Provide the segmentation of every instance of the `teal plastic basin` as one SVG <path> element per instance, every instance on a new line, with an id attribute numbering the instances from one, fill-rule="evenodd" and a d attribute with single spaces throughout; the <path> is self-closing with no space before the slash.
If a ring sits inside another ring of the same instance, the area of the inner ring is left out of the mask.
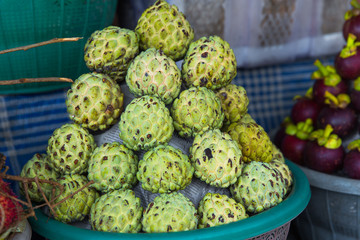
<path id="1" fill-rule="evenodd" d="M 261 213 L 240 221 L 210 228 L 189 231 L 168 233 L 111 233 L 96 231 L 80 228 L 65 224 L 48 217 L 39 210 L 36 210 L 37 221 L 32 216 L 29 220 L 33 230 L 46 238 L 54 240 L 73 239 L 84 239 L 89 240 L 106 239 L 110 240 L 115 239 L 129 240 L 152 239 L 184 239 L 188 240 L 193 239 L 246 239 L 258 236 L 271 231 L 291 221 L 295 218 L 306 208 L 311 196 L 310 187 L 307 178 L 300 168 L 293 163 L 287 160 L 286 162 L 293 173 L 294 177 L 294 184 L 291 192 L 285 200 L 276 206 Z"/>

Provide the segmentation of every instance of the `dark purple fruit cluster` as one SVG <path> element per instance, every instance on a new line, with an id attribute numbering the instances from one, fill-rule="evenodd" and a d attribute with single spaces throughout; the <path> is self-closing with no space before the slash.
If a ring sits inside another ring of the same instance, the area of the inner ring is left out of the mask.
<path id="1" fill-rule="evenodd" d="M 358 120 L 360 115 L 360 4 L 356 1 L 351 1 L 352 9 L 347 12 L 345 16 L 345 21 L 343 25 L 343 35 L 346 43 L 336 56 L 333 65 L 325 66 L 317 59 L 314 64 L 318 69 L 311 74 L 314 83 L 304 96 L 297 96 L 294 98 L 295 102 L 288 117 L 282 123 L 275 137 L 274 142 L 283 153 L 286 158 L 296 163 L 324 173 L 343 173 L 349 177 L 353 178 L 360 179 L 360 139 L 352 139 L 360 132 Z M 344 141 L 351 141 L 346 147 Z"/>

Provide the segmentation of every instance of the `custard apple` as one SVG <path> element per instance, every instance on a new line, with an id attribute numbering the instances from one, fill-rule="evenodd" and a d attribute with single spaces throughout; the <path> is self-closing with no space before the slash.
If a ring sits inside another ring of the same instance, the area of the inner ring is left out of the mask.
<path id="1" fill-rule="evenodd" d="M 210 130 L 202 134 L 197 135 L 194 139 L 193 143 L 189 150 L 191 162 L 195 168 L 195 176 L 210 185 L 217 187 L 226 188 L 230 185 L 235 183 L 241 174 L 243 164 L 242 159 L 242 153 L 236 141 L 232 140 L 229 134 L 221 132 L 218 128 L 214 130 Z"/>
<path id="2" fill-rule="evenodd" d="M 193 137 L 198 134 L 201 134 L 208 130 L 213 129 L 221 128 L 223 123 L 224 117 L 224 113 L 221 104 L 220 100 L 213 91 L 208 89 L 204 87 L 192 87 L 181 92 L 178 98 L 175 99 L 171 107 L 171 115 L 174 121 L 174 126 L 177 131 L 181 137 Z"/>
<path id="3" fill-rule="evenodd" d="M 24 165 L 20 174 L 21 177 L 29 178 L 33 178 L 37 177 L 40 180 L 47 180 L 56 182 L 56 181 L 59 176 L 59 174 L 51 168 L 50 164 L 48 161 L 48 155 L 44 154 L 35 153 L 31 159 L 27 161 L 25 165 Z M 45 201 L 45 200 L 38 186 L 35 182 L 29 182 L 28 185 L 27 192 L 29 196 L 32 201 L 40 203 Z M 49 199 L 52 192 L 53 186 L 47 183 L 43 183 L 39 183 L 41 189 L 44 193 L 46 198 Z M 20 182 L 20 191 L 23 196 L 26 196 L 23 182 Z"/>
<path id="4" fill-rule="evenodd" d="M 139 42 L 136 34 L 134 31 L 116 26 L 109 26 L 101 30 L 94 31 L 89 38 L 88 38 L 84 48 L 84 58 L 86 65 L 91 72 L 95 72 L 107 74 L 115 81 L 119 82 L 124 80 L 126 75 L 127 70 L 131 62 L 139 53 Z"/>
<path id="5" fill-rule="evenodd" d="M 168 109 L 165 105 L 159 98 L 147 95 L 133 99 L 127 106 L 125 110 L 122 114 L 119 123 L 119 131 L 120 129 L 119 137 L 127 147 L 135 151 L 142 150 L 148 150 L 156 146 L 168 143 L 172 137 L 174 131 L 173 120 Z"/>
<path id="6" fill-rule="evenodd" d="M 159 97 L 165 104 L 169 104 L 179 95 L 181 87 L 181 76 L 180 71 L 175 62 L 164 54 L 161 50 L 157 50 L 154 48 L 149 48 L 136 57 L 132 63 L 131 63 L 126 76 L 126 82 L 129 88 L 130 92 L 137 96 L 149 95 Z"/>
<path id="7" fill-rule="evenodd" d="M 135 30 L 138 36 L 140 48 L 144 50 L 151 48 L 161 49 L 166 55 L 175 61 L 182 60 L 188 48 L 194 37 L 194 31 L 182 12 L 174 5 L 170 5 L 164 0 L 158 0 L 151 6 L 144 11 L 138 20 Z"/>
<path id="8" fill-rule="evenodd" d="M 60 196 L 53 201 L 55 205 L 53 208 L 55 212 L 54 218 L 59 221 L 67 223 L 78 221 L 82 221 L 85 217 L 89 215 L 91 207 L 95 201 L 99 196 L 98 192 L 94 188 L 87 186 L 88 182 L 87 178 L 85 176 L 78 174 L 74 174 L 70 175 L 64 175 L 58 179 L 58 183 L 62 185 L 65 190 L 61 193 L 60 187 L 55 190 L 55 197 Z M 58 203 L 66 198 L 66 200 L 60 203 Z M 83 188 L 80 192 L 76 192 L 82 188 Z M 74 196 L 69 197 L 72 193 Z"/>
<path id="9" fill-rule="evenodd" d="M 142 229 L 141 220 L 143 209 L 141 203 L 140 198 L 136 197 L 134 191 L 129 189 L 120 189 L 111 191 L 97 198 L 95 202 L 92 206 L 90 212 L 90 217 L 89 221 L 91 225 L 93 230 L 108 232 L 135 233 L 139 232 Z"/>
<path id="10" fill-rule="evenodd" d="M 94 131 L 107 129 L 118 121 L 123 108 L 124 96 L 119 85 L 108 76 L 100 73 L 87 73 L 82 75 L 77 79 L 76 79 L 67 93 L 66 100 L 67 111 L 69 114 L 70 119 L 84 127 Z"/>
<path id="11" fill-rule="evenodd" d="M 276 159 L 274 159 L 270 162 L 271 167 L 276 168 L 281 174 L 284 180 L 284 181 L 286 188 L 286 194 L 289 192 L 292 186 L 293 182 L 293 175 L 290 169 L 286 163 Z"/>
<path id="12" fill-rule="evenodd" d="M 245 164 L 243 169 L 242 174 L 238 179 L 236 183 L 230 186 L 230 191 L 232 195 L 235 200 L 243 205 L 248 213 L 258 213 L 270 208 L 274 206 L 283 201 L 283 197 L 285 196 L 286 192 L 286 185 L 281 173 L 276 169 L 274 168 L 268 163 L 253 161 Z"/>
<path id="13" fill-rule="evenodd" d="M 247 123 L 237 122 L 231 124 L 227 129 L 227 131 L 234 140 L 237 141 L 242 152 L 244 158 L 242 159 L 246 162 L 254 161 L 269 162 L 273 159 L 273 145 L 268 135 L 264 129 L 259 125 L 255 123 L 251 122 Z"/>
<path id="14" fill-rule="evenodd" d="M 136 172 L 137 174 L 138 159 L 137 155 L 131 150 L 124 145 L 117 142 L 111 143 L 105 143 L 94 150 L 89 160 L 88 175 L 88 179 L 95 182 L 91 186 L 101 192 L 107 192 L 111 190 L 124 189 L 128 189 L 133 187 L 137 183 Z"/>
<path id="15" fill-rule="evenodd" d="M 194 172 L 194 168 L 191 163 L 187 155 L 182 152 L 181 150 L 169 145 L 160 145 L 146 152 L 139 164 L 139 170 L 137 173 L 137 178 L 142 184 L 143 189 L 156 193 L 168 193 L 174 191 L 182 190 L 191 183 L 192 177 Z"/>
<path id="16" fill-rule="evenodd" d="M 233 199 L 225 195 L 220 194 L 216 193 L 212 193 L 208 192 L 202 199 L 199 204 L 198 208 L 198 212 L 199 220 L 198 227 L 199 229 L 221 225 L 241 220 L 249 217 L 243 205 L 237 202 Z"/>
<path id="17" fill-rule="evenodd" d="M 273 143 L 272 150 L 273 148 L 273 156 L 272 161 L 279 161 L 283 163 L 285 163 L 285 158 L 283 154 L 277 146 Z"/>
<path id="18" fill-rule="evenodd" d="M 96 146 L 93 135 L 89 133 L 87 129 L 83 128 L 77 124 L 67 123 L 56 129 L 48 140 L 47 153 L 49 157 L 49 161 L 54 170 L 61 174 L 72 174 L 77 173 L 81 174 L 87 171 L 88 165 L 88 161 L 92 153 Z"/>
<path id="19" fill-rule="evenodd" d="M 186 231 L 196 229 L 198 222 L 197 211 L 193 203 L 189 199 L 179 192 L 173 192 L 171 193 L 165 193 L 161 194 L 154 199 L 154 201 L 149 204 L 143 213 L 142 226 L 142 230 L 147 233 L 162 232 L 169 232 Z"/>
<path id="20" fill-rule="evenodd" d="M 223 87 L 216 91 L 216 94 L 219 98 L 222 104 L 222 106 L 225 115 L 224 124 L 229 125 L 231 123 L 240 121 L 243 116 L 247 113 L 248 109 L 249 100 L 246 91 L 244 87 L 233 84 L 229 84 Z"/>
<path id="21" fill-rule="evenodd" d="M 203 37 L 191 43 L 182 63 L 182 68 L 181 72 L 183 81 L 188 88 L 196 86 L 205 87 L 214 90 L 218 89 L 227 85 L 233 80 L 237 73 L 237 65 L 234 53 L 227 42 L 218 36 L 206 36 L 208 37 Z"/>

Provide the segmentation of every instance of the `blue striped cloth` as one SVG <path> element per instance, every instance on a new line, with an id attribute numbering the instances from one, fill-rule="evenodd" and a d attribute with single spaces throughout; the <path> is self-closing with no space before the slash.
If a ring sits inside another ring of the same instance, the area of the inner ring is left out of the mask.
<path id="1" fill-rule="evenodd" d="M 21 171 L 23 165 L 36 153 L 45 153 L 48 139 L 54 130 L 64 124 L 70 122 L 66 111 L 65 100 L 67 88 L 55 91 L 37 94 L 0 96 L 0 152 L 7 156 L 7 164 L 10 168 L 9 173 L 18 175 Z M 288 115 L 293 104 L 293 97 L 296 95 L 303 95 L 313 82 L 310 78 L 311 73 L 316 70 L 314 64 L 314 59 L 308 59 L 291 63 L 247 69 L 238 69 L 238 73 L 233 83 L 243 86 L 246 90 L 249 98 L 249 102 L 248 111 L 257 122 L 268 132 L 278 127 L 282 120 Z M 333 65 L 333 57 L 319 59 L 325 65 Z"/>

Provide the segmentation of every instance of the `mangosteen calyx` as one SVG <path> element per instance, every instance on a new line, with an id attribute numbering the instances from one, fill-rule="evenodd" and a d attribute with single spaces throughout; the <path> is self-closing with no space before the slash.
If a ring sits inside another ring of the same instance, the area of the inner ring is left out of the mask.
<path id="1" fill-rule="evenodd" d="M 347 94 L 343 93 L 339 94 L 336 96 L 327 91 L 326 90 L 324 97 L 325 95 L 325 103 L 334 108 L 339 108 L 343 109 L 345 108 L 350 104 L 351 100 L 350 96 Z"/>
<path id="2" fill-rule="evenodd" d="M 342 80 L 340 76 L 336 71 L 335 67 L 330 65 L 325 66 L 317 59 L 314 63 L 314 65 L 318 67 L 318 70 L 314 71 L 311 75 L 311 78 L 316 80 L 320 80 L 323 79 L 326 86 L 337 86 L 341 81 Z"/>
<path id="3" fill-rule="evenodd" d="M 302 122 L 298 122 L 296 125 L 294 124 L 293 123 L 288 125 L 285 130 L 285 133 L 292 136 L 296 136 L 298 138 L 302 140 L 307 140 L 309 137 L 314 128 L 313 126 L 313 122 L 311 118 L 309 118 L 305 120 L 307 121 Z"/>
<path id="4" fill-rule="evenodd" d="M 313 99 L 313 87 L 311 87 L 306 91 L 305 95 L 301 96 L 303 95 L 295 95 L 293 98 L 294 101 L 305 98 L 306 99 Z"/>
<path id="5" fill-rule="evenodd" d="M 346 46 L 342 49 L 339 56 L 342 58 L 347 58 L 356 55 L 357 51 L 357 49 L 360 45 L 360 42 L 355 40 L 357 40 L 357 39 L 355 35 L 351 33 L 348 34 L 347 42 Z"/>
<path id="6" fill-rule="evenodd" d="M 356 78 L 353 82 L 353 89 L 356 91 L 360 91 L 360 77 Z"/>
<path id="7" fill-rule="evenodd" d="M 356 151 L 360 152 L 360 139 L 357 139 L 353 141 L 348 144 L 347 148 L 349 151 L 354 150 L 358 150 Z"/>
<path id="8" fill-rule="evenodd" d="M 326 129 L 318 129 L 312 132 L 309 137 L 309 140 L 316 140 L 316 141 L 319 146 L 323 146 L 328 149 L 336 149 L 342 146 L 342 142 L 341 138 L 337 135 L 332 133 L 333 131 L 333 127 L 329 124 L 327 124 L 325 128 Z"/>
<path id="9" fill-rule="evenodd" d="M 350 3 L 352 7 L 353 8 L 347 11 L 346 12 L 344 16 L 345 20 L 345 21 L 351 18 L 359 15 L 360 13 L 360 3 L 356 0 L 351 0 L 351 2 Z"/>

